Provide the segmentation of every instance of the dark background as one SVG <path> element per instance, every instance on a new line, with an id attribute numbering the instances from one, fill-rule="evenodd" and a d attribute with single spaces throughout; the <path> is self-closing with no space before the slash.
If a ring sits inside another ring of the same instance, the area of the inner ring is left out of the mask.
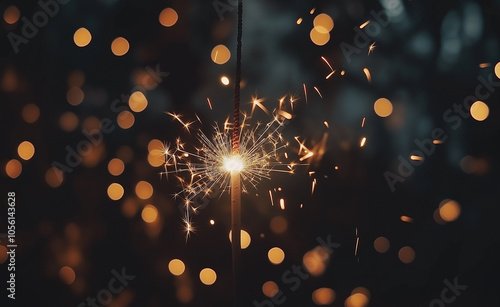
<path id="1" fill-rule="evenodd" d="M 370 307 L 425 306 L 442 294 L 445 279 L 469 286 L 449 306 L 499 306 L 498 224 L 499 214 L 499 93 L 495 90 L 486 101 L 491 115 L 482 123 L 468 117 L 456 130 L 443 120 L 443 113 L 474 93 L 480 76 L 489 77 L 500 58 L 500 1 L 401 1 L 404 11 L 370 41 L 377 45 L 369 57 L 366 46 L 348 62 L 340 47 L 342 42 L 354 45 L 357 27 L 393 1 L 282 1 L 244 0 L 243 73 L 242 108 L 249 112 L 252 95 L 266 98 L 264 104 L 272 110 L 283 95 L 294 95 L 298 99 L 293 118 L 283 131 L 296 153 L 298 145 L 292 137 L 297 136 L 311 149 L 328 133 L 324 155 L 308 160 L 311 166 L 298 168 L 295 175 L 275 174 L 243 197 L 243 228 L 253 237 L 250 246 L 242 252 L 244 301 L 247 307 L 266 299 L 261 290 L 263 282 L 274 280 L 287 298 L 281 306 L 315 306 L 310 295 L 319 287 L 329 287 L 337 293 L 333 306 L 342 306 L 353 289 L 361 286 L 371 290 Z M 220 20 L 212 1 L 193 1 L 71 0 L 15 54 L 6 35 L 10 32 L 20 33 L 21 21 L 13 25 L 1 22 L 0 100 L 1 232 L 6 232 L 7 191 L 16 191 L 17 255 L 17 306 L 76 306 L 108 285 L 113 268 L 137 276 L 109 306 L 230 306 L 232 297 L 229 227 L 229 198 L 227 193 L 210 200 L 210 205 L 192 219 L 197 230 L 186 243 L 181 213 L 171 195 L 180 190 L 177 181 L 158 176 L 162 169 L 148 165 L 148 142 L 155 138 L 171 144 L 179 135 L 186 143 L 196 143 L 195 133 L 190 134 L 163 112 L 181 113 L 188 120 L 196 120 L 195 112 L 204 122 L 194 126 L 210 134 L 213 121 L 221 123 L 232 113 L 232 86 L 223 87 L 218 79 L 225 73 L 232 81 L 235 67 L 235 10 L 224 12 Z M 43 177 L 54 161 L 65 161 L 66 146 L 74 147 L 83 139 L 83 122 L 90 117 L 111 119 L 117 129 L 103 137 L 103 152 L 92 165 L 75 167 L 58 188 L 49 187 Z M 156 88 L 146 92 L 149 108 L 135 115 L 135 124 L 129 129 L 120 129 L 110 103 L 133 90 L 135 73 L 157 65 L 170 74 Z M 282 275 L 294 265 L 301 265 L 304 254 L 318 245 L 316 237 L 328 238 L 340 244 L 323 275 L 306 279 L 295 292 L 282 282 Z M 387 171 L 397 173 L 399 155 L 407 159 L 416 146 L 413 140 L 430 138 L 433 128 L 442 128 L 448 137 L 403 183 L 397 183 L 392 193 L 383 175 Z M 328 13 L 336 23 L 326 46 L 314 46 L 309 37 L 313 18 L 319 13 Z M 17 157 L 17 145 L 27 139 L 36 147 L 35 157 L 23 162 L 22 174 L 14 180 L 5 174 L 5 163 Z M 83 72 L 85 100 L 77 107 L 67 103 L 68 76 L 76 70 Z M 441 225 L 432 216 L 443 199 L 455 199 L 462 207 L 458 220 Z M 106 168 L 124 145 L 134 153 L 123 174 L 114 178 Z M 213 46 L 224 43 L 232 52 L 231 60 L 223 65 L 214 64 L 209 56 Z M 382 96 L 392 100 L 395 112 L 385 119 L 373 112 L 373 102 Z M 152 203 L 158 208 L 160 223 L 153 229 L 141 219 L 141 207 Z M 28 19 L 41 8 L 34 2 L 1 1 L 0 12 L 14 3 Z M 109 43 L 117 36 L 127 37 L 131 48 L 122 58 L 112 54 Z M 168 6 L 176 10 L 180 18 L 174 26 L 165 28 L 158 21 L 159 12 Z M 153 198 L 140 201 L 134 193 L 135 184 L 143 179 L 154 186 Z M 84 26 L 92 33 L 92 42 L 82 49 L 73 44 L 73 32 Z M 60 116 L 69 110 L 78 116 L 80 125 L 68 133 L 59 126 Z M 40 118 L 33 124 L 26 123 L 21 116 L 22 107 L 32 102 L 40 108 Z M 276 267 L 267 260 L 267 251 L 277 245 L 286 253 L 285 261 Z M 205 267 L 213 268 L 219 277 L 213 286 L 204 286 L 197 275 Z M 105 193 L 111 182 L 118 182 L 126 189 L 123 198 L 114 202 Z M 178 278 L 168 272 L 168 262 L 177 257 L 186 264 L 186 272 Z M 284 216 L 289 228 L 279 235 L 268 227 L 272 217 Z M 411 264 L 403 264 L 398 257 L 400 247 L 411 246 L 417 255 Z M 388 253 L 377 253 L 372 242 L 382 235 L 392 243 Z M 60 279 L 59 269 L 70 265 L 77 279 L 69 286 Z M 268 190 L 280 187 L 274 197 L 286 199 L 286 210 L 270 205 Z M 474 172 L 465 172 L 460 162 L 469 155 L 482 166 Z M 181 287 L 187 287 L 193 298 L 183 305 L 178 300 Z M 325 56 L 338 72 L 326 81 L 325 77 L 330 71 L 320 56 Z M 130 216 L 125 215 L 123 206 L 128 199 L 138 209 Z M 373 81 L 367 82 L 362 67 L 369 67 Z M 5 300 L 6 290 L 2 285 L 2 306 L 15 306 Z M 359 237 L 359 251 L 355 256 L 356 229 Z M 401 215 L 412 217 L 413 223 L 400 221 Z M 366 146 L 359 148 L 360 138 L 367 137 Z M 2 265 L 2 283 L 6 275 L 6 261 Z M 214 110 L 209 109 L 205 98 L 210 97 Z M 304 97 L 303 84 L 307 84 L 308 102 Z M 479 69 L 479 63 L 492 63 L 489 67 Z M 311 181 L 318 182 L 311 196 Z M 312 88 L 319 87 L 323 100 Z"/>

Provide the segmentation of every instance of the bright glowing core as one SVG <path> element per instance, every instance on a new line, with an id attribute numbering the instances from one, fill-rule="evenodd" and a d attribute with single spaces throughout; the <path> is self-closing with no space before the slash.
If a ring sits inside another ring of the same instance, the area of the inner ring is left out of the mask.
<path id="1" fill-rule="evenodd" d="M 231 172 L 235 171 L 238 172 L 242 170 L 243 170 L 244 165 L 239 155 L 235 155 L 233 156 L 225 157 L 223 161 L 223 167 L 226 171 Z"/>

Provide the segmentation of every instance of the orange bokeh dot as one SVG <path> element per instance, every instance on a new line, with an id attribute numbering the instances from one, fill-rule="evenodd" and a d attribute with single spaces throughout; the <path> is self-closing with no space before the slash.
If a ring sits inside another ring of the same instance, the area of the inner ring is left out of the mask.
<path id="1" fill-rule="evenodd" d="M 15 179 L 16 178 L 21 174 L 22 170 L 22 166 L 20 162 L 16 159 L 11 159 L 13 160 L 8 161 L 5 167 L 6 174 L 11 178 Z"/>
<path id="2" fill-rule="evenodd" d="M 178 15 L 176 11 L 174 9 L 170 8 L 164 8 L 166 9 L 162 10 L 159 16 L 159 23 L 166 27 L 170 27 L 174 25 L 178 20 Z"/>
<path id="3" fill-rule="evenodd" d="M 19 20 L 20 16 L 20 12 L 18 8 L 16 6 L 12 5 L 13 6 L 9 6 L 4 12 L 4 19 L 6 23 L 10 24 L 14 24 Z"/>
<path id="4" fill-rule="evenodd" d="M 114 39 L 111 45 L 111 49 L 113 54 L 117 56 L 122 56 L 126 54 L 129 50 L 130 46 L 128 41 L 125 38 L 121 37 L 116 37 L 118 38 Z"/>

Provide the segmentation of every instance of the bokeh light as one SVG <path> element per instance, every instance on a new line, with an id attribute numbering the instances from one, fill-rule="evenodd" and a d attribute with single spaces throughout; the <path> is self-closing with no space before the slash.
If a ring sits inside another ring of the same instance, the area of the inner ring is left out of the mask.
<path id="1" fill-rule="evenodd" d="M 22 112 L 22 116 L 25 121 L 30 124 L 36 122 L 40 116 L 40 110 L 38 106 L 34 104 L 30 103 L 23 107 Z"/>
<path id="2" fill-rule="evenodd" d="M 374 247 L 377 252 L 381 253 L 385 253 L 389 250 L 390 246 L 390 241 L 385 237 L 378 237 L 374 242 Z"/>
<path id="3" fill-rule="evenodd" d="M 231 54 L 230 50 L 224 45 L 217 45 L 212 49 L 211 56 L 213 62 L 220 65 L 224 64 L 230 60 Z"/>
<path id="4" fill-rule="evenodd" d="M 275 216 L 270 222 L 270 228 L 273 232 L 277 234 L 281 234 L 285 232 L 287 229 L 288 225 L 287 221 L 284 217 L 280 216 Z"/>
<path id="5" fill-rule="evenodd" d="M 348 297 L 345 302 L 345 307 L 367 307 L 369 302 L 369 298 L 365 295 L 362 293 L 355 293 Z"/>
<path id="6" fill-rule="evenodd" d="M 89 30 L 83 27 L 75 31 L 73 38 L 75 44 L 79 47 L 84 47 L 88 45 L 91 42 L 92 36 Z"/>
<path id="7" fill-rule="evenodd" d="M 114 176 L 118 176 L 122 174 L 124 170 L 125 166 L 122 160 L 121 160 L 117 158 L 113 158 L 108 164 L 108 170 L 110 174 Z"/>
<path id="8" fill-rule="evenodd" d="M 134 125 L 135 121 L 135 116 L 129 111 L 123 111 L 119 113 L 117 117 L 117 122 L 119 126 L 123 129 L 128 129 L 132 127 Z"/>
<path id="9" fill-rule="evenodd" d="M 326 269 L 327 264 L 329 260 L 330 256 L 328 252 L 325 248 L 319 246 L 304 254 L 303 259 L 303 263 L 304 267 L 311 275 L 316 276 L 323 274 Z"/>
<path id="10" fill-rule="evenodd" d="M 45 176 L 45 180 L 48 186 L 52 187 L 53 188 L 57 188 L 62 185 L 62 184 L 64 180 L 64 174 L 59 168 L 55 167 L 51 167 L 46 171 Z"/>
<path id="11" fill-rule="evenodd" d="M 498 79 L 500 79 L 500 62 L 499 62 L 495 65 L 494 70 L 495 74 Z"/>
<path id="12" fill-rule="evenodd" d="M 247 231 L 243 230 L 241 230 L 240 234 L 240 241 L 241 249 L 245 249 L 250 245 L 251 241 L 251 237 Z M 232 231 L 230 230 L 229 235 L 229 239 L 231 243 L 232 241 Z"/>
<path id="13" fill-rule="evenodd" d="M 415 258 L 415 252 L 412 247 L 406 246 L 400 249 L 398 253 L 398 258 L 399 256 L 400 261 L 406 264 L 409 264 L 413 262 Z"/>
<path id="14" fill-rule="evenodd" d="M 205 268 L 200 272 L 199 277 L 201 282 L 206 285 L 210 285 L 214 284 L 217 278 L 217 274 L 216 273 L 213 269 L 209 268 Z"/>
<path id="15" fill-rule="evenodd" d="M 111 45 L 111 50 L 114 55 L 118 56 L 122 56 L 126 54 L 129 50 L 130 46 L 128 40 L 122 37 L 118 37 L 114 39 Z"/>
<path id="16" fill-rule="evenodd" d="M 0 245 L 0 264 L 2 264 L 7 260 L 8 256 L 7 252 L 8 252 L 7 248 L 4 245 Z"/>
<path id="17" fill-rule="evenodd" d="M 316 16 L 313 21 L 314 28 L 319 32 L 323 34 L 327 34 L 328 33 L 333 29 L 334 25 L 334 23 L 332 19 L 328 14 L 323 13 Z"/>
<path id="18" fill-rule="evenodd" d="M 144 222 L 148 223 L 152 223 L 155 222 L 158 217 L 158 211 L 156 207 L 152 205 L 148 204 L 143 209 L 141 213 L 141 216 Z"/>
<path id="19" fill-rule="evenodd" d="M 227 86 L 228 84 L 229 86 L 230 81 L 228 77 L 226 76 L 222 76 L 220 80 L 222 84 Z"/>
<path id="20" fill-rule="evenodd" d="M 5 171 L 8 176 L 13 179 L 19 177 L 22 171 L 22 166 L 20 162 L 16 159 L 10 159 L 12 160 L 8 161 L 5 167 Z"/>
<path id="21" fill-rule="evenodd" d="M 483 102 L 481 101 L 477 101 L 472 104 L 470 109 L 470 113 L 473 118 L 478 121 L 483 121 L 488 117 L 489 113 L 489 109 L 487 105 Z"/>
<path id="22" fill-rule="evenodd" d="M 59 120 L 59 124 L 62 130 L 69 132 L 73 131 L 78 127 L 79 121 L 79 120 L 76 114 L 68 111 L 69 112 L 65 112 L 60 116 Z"/>
<path id="23" fill-rule="evenodd" d="M 185 270 L 185 264 L 179 259 L 173 259 L 169 262 L 168 266 L 170 273 L 176 276 L 179 276 L 183 274 Z"/>
<path id="24" fill-rule="evenodd" d="M 71 267 L 67 266 L 64 266 L 60 268 L 59 272 L 59 276 L 63 282 L 64 283 L 68 285 L 72 285 L 75 280 L 76 276 L 75 272 Z"/>
<path id="25" fill-rule="evenodd" d="M 271 281 L 268 281 L 264 283 L 262 287 L 262 291 L 264 295 L 270 298 L 274 297 L 279 291 L 279 287 L 278 286 L 275 282 Z"/>
<path id="26" fill-rule="evenodd" d="M 335 293 L 332 289 L 328 288 L 319 288 L 313 292 L 312 297 L 313 302 L 317 305 L 329 305 L 333 303 L 336 297 Z"/>
<path id="27" fill-rule="evenodd" d="M 313 28 L 310 32 L 310 38 L 313 43 L 319 46 L 322 46 L 329 42 L 330 38 L 330 33 L 322 33 L 317 30 L 317 28 Z"/>
<path id="28" fill-rule="evenodd" d="M 82 103 L 84 99 L 84 92 L 78 87 L 72 87 L 68 90 L 67 95 L 67 100 L 70 105 L 76 106 Z"/>
<path id="29" fill-rule="evenodd" d="M 176 11 L 174 9 L 170 8 L 165 8 L 160 12 L 159 19 L 160 24 L 164 26 L 165 27 L 170 27 L 174 25 L 175 25 L 178 20 L 178 15 Z"/>
<path id="30" fill-rule="evenodd" d="M 110 199 L 114 200 L 118 200 L 122 198 L 124 194 L 124 188 L 118 183 L 113 183 L 108 186 L 107 193 Z"/>
<path id="31" fill-rule="evenodd" d="M 132 111 L 137 112 L 141 112 L 146 108 L 148 104 L 148 100 L 147 99 L 143 93 L 139 91 L 135 91 L 137 92 L 132 93 L 129 98 L 129 106 Z"/>
<path id="32" fill-rule="evenodd" d="M 34 156 L 35 152 L 35 148 L 33 144 L 31 142 L 27 141 L 24 141 L 20 143 L 17 150 L 19 157 L 24 160 L 29 160 Z"/>
<path id="33" fill-rule="evenodd" d="M 459 203 L 453 200 L 445 200 L 440 203 L 439 208 L 439 214 L 442 220 L 449 222 L 455 221 L 460 215 L 461 211 L 461 207 L 460 207 Z"/>
<path id="34" fill-rule="evenodd" d="M 149 182 L 145 181 L 141 181 L 136 184 L 135 191 L 136 195 L 141 199 L 145 200 L 150 198 L 153 194 L 153 188 L 151 184 Z"/>
<path id="35" fill-rule="evenodd" d="M 374 106 L 374 110 L 377 115 L 381 117 L 387 117 L 392 114 L 393 108 L 392 104 L 388 99 L 384 98 L 380 98 L 375 101 Z"/>
<path id="36" fill-rule="evenodd" d="M 268 252 L 268 258 L 271 263 L 275 265 L 282 263 L 285 257 L 285 253 L 284 252 L 281 248 L 277 247 L 272 247 Z"/>
<path id="37" fill-rule="evenodd" d="M 5 11 L 3 16 L 6 23 L 10 24 L 14 24 L 19 20 L 20 16 L 20 12 L 18 8 L 16 6 L 12 5 L 8 7 L 7 7 Z"/>

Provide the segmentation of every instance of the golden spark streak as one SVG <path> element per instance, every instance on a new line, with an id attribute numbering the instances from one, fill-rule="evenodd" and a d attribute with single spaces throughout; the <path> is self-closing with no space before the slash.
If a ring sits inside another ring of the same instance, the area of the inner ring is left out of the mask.
<path id="1" fill-rule="evenodd" d="M 369 55 L 370 55 L 372 51 L 376 48 L 375 43 L 377 42 L 372 43 L 369 47 L 368 54 Z"/>
<path id="2" fill-rule="evenodd" d="M 481 63 L 480 65 L 479 63 L 479 68 L 486 68 L 490 66 L 492 64 L 488 63 Z"/>
<path id="3" fill-rule="evenodd" d="M 363 117 L 361 125 L 361 127 L 364 127 L 366 118 L 367 117 Z"/>
<path id="4" fill-rule="evenodd" d="M 443 144 L 443 141 L 441 140 L 433 140 L 433 144 L 439 145 L 437 144 Z"/>
<path id="5" fill-rule="evenodd" d="M 280 201 L 280 208 L 283 210 L 285 210 L 285 202 L 283 198 L 281 198 Z"/>
<path id="6" fill-rule="evenodd" d="M 329 123 L 326 121 L 324 121 L 324 125 L 328 128 L 329 128 Z"/>
<path id="7" fill-rule="evenodd" d="M 363 68 L 363 72 L 364 72 L 369 83 L 371 83 L 371 74 L 368 68 Z"/>
<path id="8" fill-rule="evenodd" d="M 372 21 L 368 20 L 367 21 L 360 25 L 359 28 L 362 29 L 368 25 L 368 24 Z"/>
<path id="9" fill-rule="evenodd" d="M 308 98 L 306 85 L 307 84 L 303 83 L 303 87 L 305 98 L 306 104 L 308 104 Z"/>
<path id="10" fill-rule="evenodd" d="M 329 79 L 335 72 L 336 71 L 333 71 L 327 75 L 325 79 Z"/>
<path id="11" fill-rule="evenodd" d="M 269 194 L 271 202 L 271 205 L 274 206 L 274 204 L 272 192 L 273 191 L 269 190 Z"/>
<path id="12" fill-rule="evenodd" d="M 310 11 L 311 16 L 313 13 L 314 15 L 314 13 L 316 9 L 317 8 L 312 8 Z"/>
<path id="13" fill-rule="evenodd" d="M 321 56 L 321 59 L 327 64 L 331 71 L 335 71 L 334 70 L 328 61 L 324 56 Z"/>
<path id="14" fill-rule="evenodd" d="M 298 18 L 296 22 L 297 25 L 300 25 L 302 23 L 303 19 L 304 18 Z"/>
<path id="15" fill-rule="evenodd" d="M 213 110 L 212 104 L 209 98 L 207 98 L 207 102 L 210 109 L 211 110 Z"/>
<path id="16" fill-rule="evenodd" d="M 313 195 L 316 185 L 316 181 L 317 183 L 316 179 L 313 179 L 311 193 L 311 195 Z"/>
<path id="17" fill-rule="evenodd" d="M 363 137 L 360 144 L 360 147 L 364 147 L 364 146 L 366 142 L 366 137 Z"/>
<path id="18" fill-rule="evenodd" d="M 416 161 L 423 161 L 424 159 L 423 157 L 416 155 L 411 155 L 410 158 L 411 160 Z"/>
<path id="19" fill-rule="evenodd" d="M 323 98 L 323 97 L 319 90 L 315 85 L 314 87 L 313 87 L 321 98 Z"/>

